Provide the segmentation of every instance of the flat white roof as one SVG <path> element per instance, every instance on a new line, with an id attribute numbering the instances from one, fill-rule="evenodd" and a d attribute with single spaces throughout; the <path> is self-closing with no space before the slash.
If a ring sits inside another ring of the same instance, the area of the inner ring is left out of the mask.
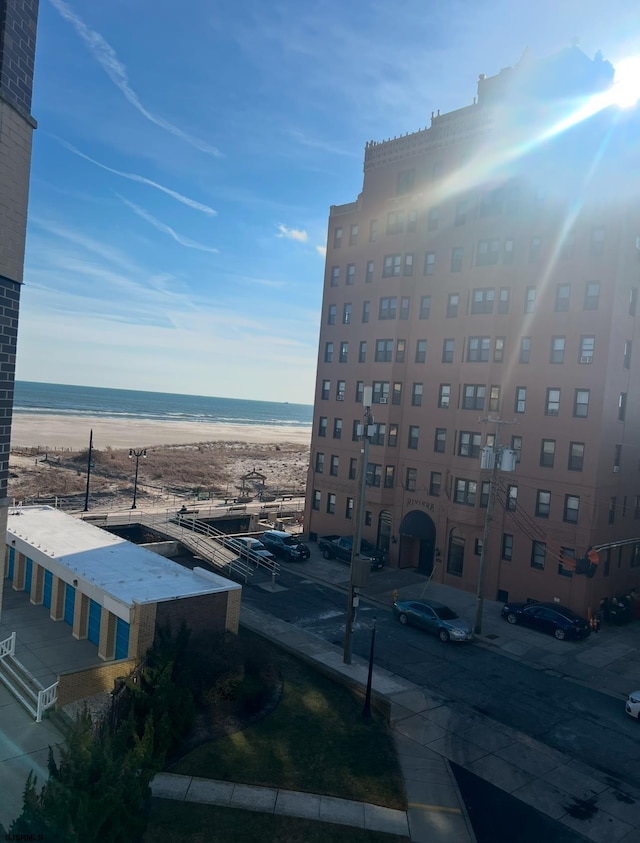
<path id="1" fill-rule="evenodd" d="M 242 586 L 212 572 L 204 571 L 200 574 L 95 526 L 47 506 L 9 507 L 7 530 L 7 545 L 14 542 L 17 549 L 70 583 L 77 578 L 79 590 L 87 591 L 80 583 L 87 584 L 90 590 L 99 589 L 127 606 L 204 595 L 238 589 Z"/>

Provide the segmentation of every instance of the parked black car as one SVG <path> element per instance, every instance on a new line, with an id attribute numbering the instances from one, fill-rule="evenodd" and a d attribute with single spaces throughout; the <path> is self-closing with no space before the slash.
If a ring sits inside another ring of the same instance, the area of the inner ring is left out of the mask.
<path id="1" fill-rule="evenodd" d="M 536 603 L 509 603 L 504 606 L 501 612 L 502 617 L 510 624 L 521 624 L 555 636 L 558 640 L 586 638 L 590 633 L 590 627 L 587 620 L 578 615 L 568 608 L 556 603 Z"/>
<path id="2" fill-rule="evenodd" d="M 276 556 L 282 558 L 287 561 L 294 562 L 304 561 L 310 558 L 310 549 L 304 544 L 300 540 L 297 536 L 284 531 L 272 530 L 265 532 L 261 538 L 263 545 Z"/>

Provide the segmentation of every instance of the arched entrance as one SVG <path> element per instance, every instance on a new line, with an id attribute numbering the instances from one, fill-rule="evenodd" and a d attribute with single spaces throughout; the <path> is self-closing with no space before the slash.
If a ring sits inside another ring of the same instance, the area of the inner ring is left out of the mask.
<path id="1" fill-rule="evenodd" d="M 389 554 L 391 538 L 391 526 L 392 520 L 391 513 L 385 510 L 380 512 L 378 519 L 378 527 L 376 547 L 380 550 L 384 551 L 387 555 Z"/>
<path id="2" fill-rule="evenodd" d="M 436 534 L 436 528 L 432 519 L 425 512 L 414 510 L 405 515 L 400 526 L 400 542 L 399 567 L 417 567 L 423 574 L 430 575 L 433 569 Z"/>

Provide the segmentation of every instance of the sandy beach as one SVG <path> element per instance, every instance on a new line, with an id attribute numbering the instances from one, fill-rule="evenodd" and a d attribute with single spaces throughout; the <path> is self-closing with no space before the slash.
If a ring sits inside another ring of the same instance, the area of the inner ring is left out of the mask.
<path id="1" fill-rule="evenodd" d="M 311 428 L 281 426 L 212 424 L 189 422 L 180 423 L 142 420 L 22 414 L 16 413 L 13 417 L 11 442 L 12 448 L 39 447 L 43 449 L 60 450 L 64 449 L 81 450 L 88 447 L 90 432 L 93 428 L 93 445 L 95 449 L 118 448 L 146 448 L 163 445 L 182 445 L 206 442 L 248 442 L 265 444 L 292 443 L 309 446 L 311 437 Z"/>

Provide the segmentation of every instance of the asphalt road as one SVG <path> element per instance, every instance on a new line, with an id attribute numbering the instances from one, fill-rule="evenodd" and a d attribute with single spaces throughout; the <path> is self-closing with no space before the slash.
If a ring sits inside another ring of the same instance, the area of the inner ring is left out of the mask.
<path id="1" fill-rule="evenodd" d="M 366 659 L 369 655 L 371 628 L 374 616 L 377 624 L 375 663 L 429 690 L 441 694 L 454 704 L 463 704 L 600 770 L 618 780 L 640 786 L 640 724 L 626 715 L 620 700 L 510 659 L 478 644 L 444 644 L 436 638 L 414 628 L 401 626 L 388 610 L 361 602 L 353 638 L 353 652 Z M 343 646 L 346 594 L 324 585 L 304 579 L 283 569 L 279 581 L 285 590 L 272 593 L 251 584 L 243 590 L 243 602 L 313 632 L 328 641 Z M 567 647 L 580 647 L 579 643 L 566 642 Z"/>

